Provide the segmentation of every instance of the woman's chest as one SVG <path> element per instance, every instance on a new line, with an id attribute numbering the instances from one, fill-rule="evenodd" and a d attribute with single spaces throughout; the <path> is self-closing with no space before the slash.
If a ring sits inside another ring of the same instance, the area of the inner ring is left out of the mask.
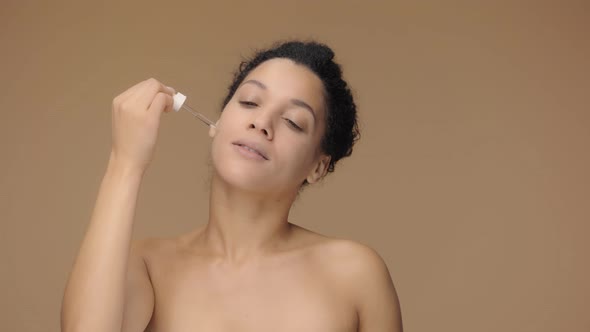
<path id="1" fill-rule="evenodd" d="M 162 265 L 152 278 L 155 296 L 155 307 L 148 331 L 182 332 L 187 331 L 221 332 L 226 331 L 310 331 L 356 331 L 357 321 L 355 306 L 347 296 L 345 290 L 323 270 L 318 270 L 302 261 L 293 261 L 286 264 L 265 265 L 250 269 L 235 270 L 219 268 L 196 264 L 191 266 L 168 263 Z"/>

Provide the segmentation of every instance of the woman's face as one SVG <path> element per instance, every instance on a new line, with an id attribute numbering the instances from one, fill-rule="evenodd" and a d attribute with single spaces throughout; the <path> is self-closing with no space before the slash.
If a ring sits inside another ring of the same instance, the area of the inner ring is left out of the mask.
<path id="1" fill-rule="evenodd" d="M 288 59 L 276 58 L 264 62 L 248 74 L 222 112 L 216 128 L 210 129 L 210 134 L 213 138 L 212 147 L 212 159 L 216 173 L 226 182 L 246 190 L 269 193 L 291 192 L 298 190 L 306 178 L 311 184 L 324 176 L 330 159 L 321 152 L 320 143 L 324 133 L 325 123 L 324 90 L 322 82 L 311 70 Z"/>

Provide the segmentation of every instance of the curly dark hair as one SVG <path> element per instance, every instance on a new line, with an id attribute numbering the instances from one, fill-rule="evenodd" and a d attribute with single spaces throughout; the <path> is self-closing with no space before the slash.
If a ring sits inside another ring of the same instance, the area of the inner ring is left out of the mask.
<path id="1" fill-rule="evenodd" d="M 327 172 L 333 172 L 337 161 L 351 155 L 354 143 L 360 138 L 360 132 L 358 127 L 356 106 L 347 83 L 342 79 L 342 71 L 340 65 L 333 60 L 335 55 L 331 48 L 324 44 L 316 42 L 289 41 L 277 44 L 271 48 L 256 52 L 253 57 L 241 62 L 232 82 L 228 89 L 228 93 L 222 104 L 222 110 L 231 99 L 237 89 L 249 73 L 261 63 L 274 58 L 287 58 L 298 64 L 306 66 L 320 78 L 323 83 L 326 109 L 326 124 L 325 133 L 321 142 L 322 151 L 332 157 Z"/>

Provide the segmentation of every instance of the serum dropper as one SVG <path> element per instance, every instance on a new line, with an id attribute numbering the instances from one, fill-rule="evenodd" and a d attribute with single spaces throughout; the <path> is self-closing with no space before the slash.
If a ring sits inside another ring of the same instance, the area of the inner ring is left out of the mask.
<path id="1" fill-rule="evenodd" d="M 180 109 L 184 109 L 203 122 L 208 125 L 215 128 L 215 123 L 210 120 L 202 114 L 194 110 L 185 103 L 187 97 L 183 94 L 179 92 L 175 92 L 177 93 L 173 96 L 173 110 L 177 113 Z"/>

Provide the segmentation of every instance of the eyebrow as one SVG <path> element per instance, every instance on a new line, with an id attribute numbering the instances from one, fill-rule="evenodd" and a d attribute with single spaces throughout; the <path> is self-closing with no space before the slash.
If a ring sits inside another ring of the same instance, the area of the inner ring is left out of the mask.
<path id="1" fill-rule="evenodd" d="M 311 113 L 314 119 L 315 120 L 316 120 L 316 116 L 314 111 L 312 107 L 308 104 L 300 99 L 293 98 L 290 100 L 293 105 L 301 107 L 305 109 Z M 249 84 L 247 83 L 253 84 L 261 88 L 262 89 L 267 90 L 267 86 L 257 80 L 251 79 L 242 83 L 242 85 Z"/>

